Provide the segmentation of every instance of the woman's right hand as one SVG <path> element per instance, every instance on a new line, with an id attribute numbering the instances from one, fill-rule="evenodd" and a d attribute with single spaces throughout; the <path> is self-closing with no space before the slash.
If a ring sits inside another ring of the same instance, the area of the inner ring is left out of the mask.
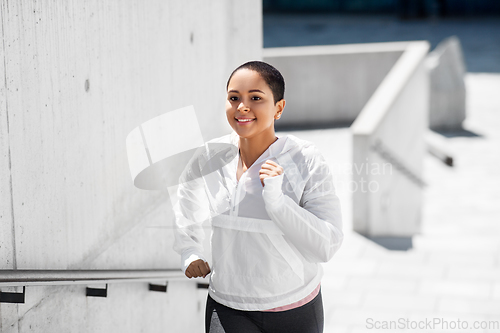
<path id="1" fill-rule="evenodd" d="M 208 262 L 203 261 L 202 259 L 198 259 L 198 260 L 193 261 L 188 267 L 185 272 L 185 274 L 188 278 L 197 277 L 203 277 L 203 278 L 211 272 Z"/>

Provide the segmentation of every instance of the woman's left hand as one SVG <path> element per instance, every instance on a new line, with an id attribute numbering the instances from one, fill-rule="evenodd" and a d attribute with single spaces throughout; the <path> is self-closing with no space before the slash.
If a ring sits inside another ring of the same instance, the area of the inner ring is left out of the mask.
<path id="1" fill-rule="evenodd" d="M 283 168 L 275 162 L 271 160 L 266 160 L 264 164 L 262 166 L 259 172 L 259 175 L 262 186 L 265 186 L 264 181 L 265 178 L 277 176 L 282 174 L 283 172 Z"/>

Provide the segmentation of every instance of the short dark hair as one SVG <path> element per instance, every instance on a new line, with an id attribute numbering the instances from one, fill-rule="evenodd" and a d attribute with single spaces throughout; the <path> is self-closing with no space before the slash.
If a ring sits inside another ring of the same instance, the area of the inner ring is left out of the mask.
<path id="1" fill-rule="evenodd" d="M 236 72 L 241 69 L 245 68 L 257 72 L 264 80 L 267 84 L 271 90 L 273 94 L 275 104 L 279 101 L 284 98 L 285 83 L 282 75 L 276 68 L 269 64 L 261 61 L 250 61 L 241 65 L 234 70 L 231 74 L 227 82 L 226 89 L 227 90 L 231 79 Z"/>

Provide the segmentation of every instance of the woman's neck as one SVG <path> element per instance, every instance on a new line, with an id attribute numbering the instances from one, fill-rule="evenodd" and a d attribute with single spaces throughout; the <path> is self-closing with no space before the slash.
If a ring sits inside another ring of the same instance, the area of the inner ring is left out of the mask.
<path id="1" fill-rule="evenodd" d="M 246 138 L 240 137 L 239 142 L 240 153 L 242 161 L 247 169 L 267 150 L 270 145 L 274 143 L 277 139 L 274 130 L 268 134 L 255 137 L 251 138 Z"/>

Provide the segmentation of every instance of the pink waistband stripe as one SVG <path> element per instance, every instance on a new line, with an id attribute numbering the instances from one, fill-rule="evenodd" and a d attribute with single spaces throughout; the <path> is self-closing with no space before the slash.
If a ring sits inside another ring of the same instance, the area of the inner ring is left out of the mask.
<path id="1" fill-rule="evenodd" d="M 317 284 L 319 285 L 313 290 L 313 292 L 304 298 L 296 302 L 287 305 L 274 308 L 267 310 L 263 310 L 263 312 L 273 312 L 284 311 L 296 308 L 301 306 L 309 302 L 317 296 L 319 292 L 321 284 Z"/>

